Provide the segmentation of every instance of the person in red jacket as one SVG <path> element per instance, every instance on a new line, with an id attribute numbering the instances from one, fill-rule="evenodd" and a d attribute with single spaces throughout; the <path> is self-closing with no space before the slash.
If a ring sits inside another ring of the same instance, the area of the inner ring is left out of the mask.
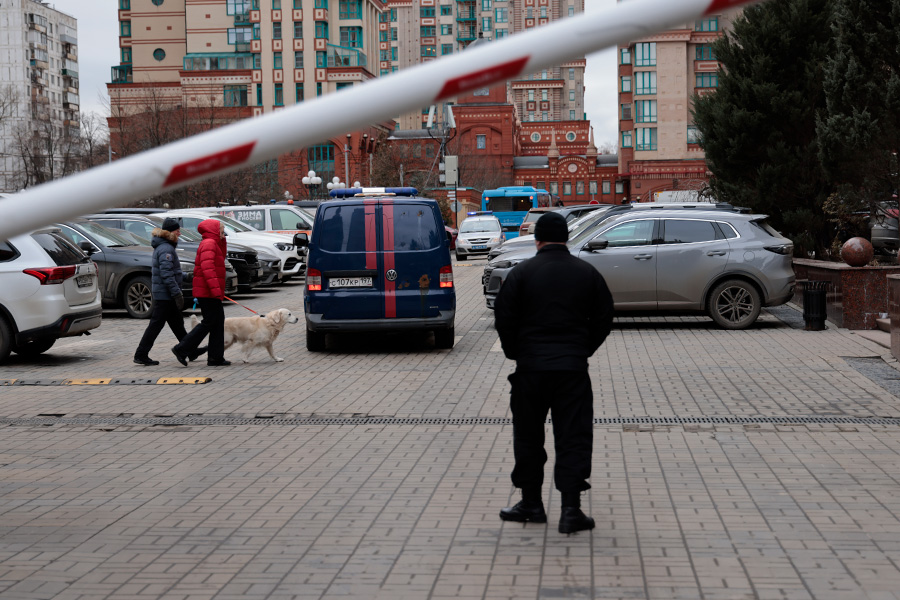
<path id="1" fill-rule="evenodd" d="M 202 321 L 183 338 L 171 351 L 182 365 L 187 366 L 187 359 L 196 353 L 200 343 L 209 334 L 207 366 L 227 366 L 232 364 L 224 358 L 224 310 L 222 301 L 225 297 L 225 260 L 227 251 L 224 227 L 224 223 L 215 219 L 206 219 L 199 224 L 198 230 L 202 237 L 196 256 L 192 292 L 198 302 L 202 315 Z"/>

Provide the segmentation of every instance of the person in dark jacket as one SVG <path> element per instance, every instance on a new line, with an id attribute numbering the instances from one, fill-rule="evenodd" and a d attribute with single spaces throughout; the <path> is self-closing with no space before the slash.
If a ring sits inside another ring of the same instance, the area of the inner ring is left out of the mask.
<path id="1" fill-rule="evenodd" d="M 540 216 L 535 226 L 536 256 L 516 266 L 510 273 L 496 298 L 495 309 L 496 328 L 506 357 L 516 361 L 516 371 L 510 376 L 515 466 L 512 473 L 512 483 L 522 490 L 522 500 L 512 507 L 502 509 L 499 516 L 506 521 L 545 523 L 547 519 L 542 500 L 543 471 L 547 456 L 544 446 L 544 425 L 549 410 L 552 417 L 556 462 L 554 470 L 555 484 L 562 496 L 559 532 L 570 533 L 594 528 L 594 521 L 580 509 L 580 492 L 589 489 L 593 432 L 593 397 L 587 362 L 610 333 L 614 301 L 603 277 L 588 263 L 570 254 L 567 245 L 568 231 L 565 219 L 553 211 Z"/>
<path id="2" fill-rule="evenodd" d="M 166 218 L 160 228 L 153 229 L 151 244 L 153 248 L 151 280 L 152 310 L 149 323 L 139 343 L 133 359 L 136 364 L 147 366 L 159 365 L 159 361 L 153 360 L 149 357 L 149 352 L 165 324 L 168 324 L 173 333 L 180 342 L 187 334 L 185 329 L 181 312 L 184 304 L 182 289 L 183 274 L 176 249 L 180 235 L 180 225 L 176 219 Z M 202 353 L 204 349 L 199 349 L 190 355 L 192 361 Z"/>
<path id="3" fill-rule="evenodd" d="M 224 359 L 224 310 L 222 302 L 225 297 L 225 261 L 227 250 L 224 227 L 224 223 L 216 219 L 207 219 L 198 224 L 198 230 L 202 237 L 196 256 L 193 284 L 193 296 L 197 299 L 202 315 L 202 321 L 171 350 L 182 365 L 187 366 L 187 359 L 197 352 L 197 348 L 204 338 L 209 335 L 207 366 L 229 366 L 231 362 Z"/>

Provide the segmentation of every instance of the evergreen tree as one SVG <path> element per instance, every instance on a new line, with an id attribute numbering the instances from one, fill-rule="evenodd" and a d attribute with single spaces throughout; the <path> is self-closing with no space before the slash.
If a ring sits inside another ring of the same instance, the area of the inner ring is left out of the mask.
<path id="1" fill-rule="evenodd" d="M 820 142 L 819 151 L 823 168 L 836 186 L 836 192 L 829 204 L 837 210 L 870 212 L 875 202 L 889 199 L 899 189 L 897 153 L 900 142 L 900 0 L 835 0 L 835 17 L 832 29 L 835 41 L 834 51 L 825 66 L 824 85 L 826 108 L 820 113 L 817 130 Z"/>
<path id="2" fill-rule="evenodd" d="M 822 80 L 825 62 L 833 44 L 831 30 L 832 0 L 783 0 L 749 7 L 735 20 L 733 30 L 713 44 L 720 66 L 717 91 L 694 99 L 694 118 L 712 177 L 710 184 L 716 198 L 771 215 L 774 226 L 793 240 L 798 254 L 826 246 L 830 240 L 829 226 L 821 208 L 831 189 L 819 162 L 816 129 L 816 112 L 824 107 Z"/>

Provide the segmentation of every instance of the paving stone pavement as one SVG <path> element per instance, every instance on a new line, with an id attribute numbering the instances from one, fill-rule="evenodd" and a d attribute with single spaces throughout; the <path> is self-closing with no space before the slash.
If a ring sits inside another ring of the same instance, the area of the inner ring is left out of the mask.
<path id="1" fill-rule="evenodd" d="M 559 494 L 544 490 L 550 525 L 501 523 L 497 512 L 516 499 L 511 485 L 512 449 L 507 376 L 515 365 L 504 359 L 480 290 L 481 260 L 455 266 L 459 305 L 456 347 L 442 352 L 420 337 L 339 339 L 325 354 L 306 353 L 303 323 L 288 326 L 275 346 L 284 363 L 273 363 L 263 351 L 243 365 L 231 349 L 232 368 L 180 367 L 168 349 L 175 341 L 166 329 L 151 354 L 163 364 L 143 369 L 130 362 L 144 323 L 111 312 L 91 337 L 61 341 L 40 360 L 13 359 L 0 368 L 0 379 L 212 377 L 205 385 L 0 386 L 0 586 L 0 599 L 151 598 L 195 599 L 381 598 L 824 599 L 900 599 L 900 428 L 895 365 L 887 350 L 844 329 L 803 332 L 791 306 L 764 312 L 756 328 L 741 332 L 720 331 L 705 317 L 622 318 L 591 362 L 596 418 L 592 488 L 583 503 L 598 523 L 593 533 L 558 535 Z M 302 287 L 290 284 L 239 298 L 258 312 L 286 306 L 302 317 Z M 865 357 L 883 369 L 858 369 L 848 359 Z M 230 304 L 226 316 L 247 316 L 245 309 Z"/>

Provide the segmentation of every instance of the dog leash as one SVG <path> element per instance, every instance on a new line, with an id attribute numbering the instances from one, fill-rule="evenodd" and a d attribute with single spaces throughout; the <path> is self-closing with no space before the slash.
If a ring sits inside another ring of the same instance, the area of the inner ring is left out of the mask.
<path id="1" fill-rule="evenodd" d="M 227 300 L 242 307 L 251 312 L 257 315 L 259 315 L 259 313 L 230 298 L 226 296 L 224 296 L 226 300 Z"/>

